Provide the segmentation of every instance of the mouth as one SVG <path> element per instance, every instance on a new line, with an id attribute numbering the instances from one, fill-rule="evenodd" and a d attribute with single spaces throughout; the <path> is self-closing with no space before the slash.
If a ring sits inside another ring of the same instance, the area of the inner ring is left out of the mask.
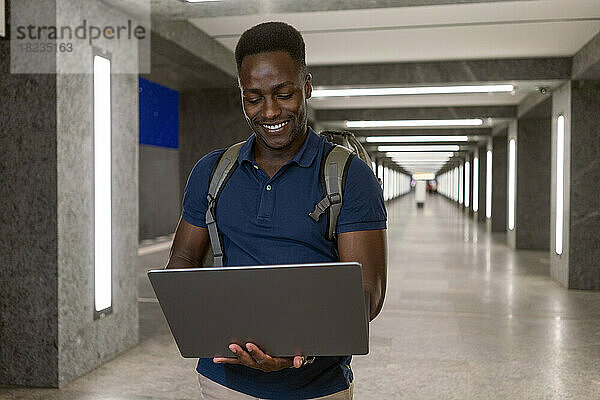
<path id="1" fill-rule="evenodd" d="M 276 124 L 259 124 L 263 129 L 269 133 L 277 133 L 283 131 L 284 128 L 288 125 L 289 121 L 288 119 L 288 121 L 284 121 Z"/>

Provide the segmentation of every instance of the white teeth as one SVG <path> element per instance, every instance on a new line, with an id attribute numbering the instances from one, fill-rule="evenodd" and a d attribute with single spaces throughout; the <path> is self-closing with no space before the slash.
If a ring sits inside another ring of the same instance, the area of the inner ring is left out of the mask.
<path id="1" fill-rule="evenodd" d="M 280 123 L 281 124 L 271 125 L 263 124 L 264 127 L 270 130 L 277 130 L 281 128 L 287 124 L 287 120 L 286 122 Z"/>

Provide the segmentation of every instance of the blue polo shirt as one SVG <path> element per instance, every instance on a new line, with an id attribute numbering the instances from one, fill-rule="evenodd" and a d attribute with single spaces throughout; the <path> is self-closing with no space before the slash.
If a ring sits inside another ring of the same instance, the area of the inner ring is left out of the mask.
<path id="1" fill-rule="evenodd" d="M 287 163 L 271 178 L 254 161 L 254 134 L 240 149 L 237 168 L 222 191 L 216 207 L 216 220 L 223 239 L 222 243 L 225 255 L 224 266 L 329 262 L 338 261 L 333 242 L 326 239 L 327 219 L 324 215 L 317 223 L 308 216 L 324 195 L 319 176 L 322 155 L 333 145 L 309 128 L 306 140 L 297 155 Z M 353 379 L 349 356 L 334 357 L 317 357 L 314 363 L 297 369 L 288 369 L 267 373 L 240 365 L 214 364 L 211 359 L 200 359 L 197 368 L 199 373 L 220 384 L 251 396 L 268 399 L 306 399 L 325 396 L 348 388 Z M 355 231 L 385 229 L 387 216 L 380 186 L 370 167 L 355 156 L 349 166 L 337 228 L 338 233 Z M 194 226 L 206 227 L 205 216 L 207 205 L 206 197 L 211 174 L 224 149 L 210 153 L 198 161 L 189 176 L 184 195 L 182 218 Z"/>

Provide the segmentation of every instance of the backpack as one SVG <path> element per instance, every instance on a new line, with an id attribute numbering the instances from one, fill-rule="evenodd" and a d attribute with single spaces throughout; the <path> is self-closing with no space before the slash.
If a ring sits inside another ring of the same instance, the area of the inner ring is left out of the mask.
<path id="1" fill-rule="evenodd" d="M 348 131 L 343 131 L 327 130 L 325 131 L 321 131 L 320 135 L 325 137 L 329 142 L 339 145 L 343 146 L 352 151 L 369 166 L 372 168 L 372 161 L 369 155 L 362 145 L 358 140 L 353 133 Z"/>
<path id="2" fill-rule="evenodd" d="M 334 144 L 323 158 L 320 168 L 320 180 L 325 196 L 316 204 L 314 210 L 308 214 L 317 223 L 323 214 L 327 213 L 328 219 L 327 239 L 335 242 L 337 222 L 343 203 L 343 192 L 346 178 L 351 159 L 357 155 L 371 166 L 371 160 L 367 153 L 351 132 L 325 131 L 320 134 Z M 206 222 L 210 240 L 213 258 L 213 265 L 217 267 L 223 267 L 224 255 L 216 220 L 216 206 L 219 196 L 238 165 L 237 159 L 240 149 L 245 142 L 241 142 L 228 147 L 218 161 L 211 176 L 207 196 Z M 207 255 L 206 262 L 211 255 Z"/>

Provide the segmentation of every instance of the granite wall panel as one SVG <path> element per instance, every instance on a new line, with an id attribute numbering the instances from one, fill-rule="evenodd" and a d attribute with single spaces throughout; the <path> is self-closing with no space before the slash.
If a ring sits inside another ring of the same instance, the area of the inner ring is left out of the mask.
<path id="1" fill-rule="evenodd" d="M 179 138 L 180 148 L 179 152 L 180 166 L 180 200 L 182 197 L 184 188 L 192 168 L 199 159 L 213 150 L 226 147 L 230 145 L 247 139 L 252 133 L 245 120 L 241 105 L 239 89 L 208 89 L 192 93 L 180 93 L 180 121 Z"/>
<path id="2" fill-rule="evenodd" d="M 570 254 L 569 263 L 569 288 L 600 290 L 600 188 L 598 184 L 600 180 L 600 130 L 597 119 L 598 112 L 600 108 L 600 81 L 573 81 L 571 96 L 572 114 L 571 118 L 570 177 L 570 213 L 569 228 L 570 232 L 569 245 Z"/>
<path id="3" fill-rule="evenodd" d="M 517 207 L 519 211 L 516 215 L 516 247 L 520 249 L 543 250 L 549 250 L 550 238 L 550 201 L 551 179 L 551 99 L 548 98 L 519 119 L 517 145 L 518 149 L 517 162 Z"/>
<path id="4" fill-rule="evenodd" d="M 473 214 L 472 208 L 473 200 L 473 165 L 472 167 L 473 161 L 473 157 L 474 157 L 473 153 L 466 154 L 465 163 L 469 161 L 468 178 L 467 180 L 466 173 L 465 171 L 465 182 L 469 189 L 468 194 L 465 198 L 464 207 L 465 205 L 465 212 L 469 215 Z"/>
<path id="5" fill-rule="evenodd" d="M 515 139 L 515 173 L 514 180 L 515 178 L 514 193 L 513 218 L 515 219 L 513 229 L 510 229 L 510 217 L 511 209 L 510 198 L 507 198 L 507 235 L 506 237 L 508 246 L 512 248 L 516 248 L 516 216 L 519 211 L 518 204 L 516 200 L 518 195 L 518 182 L 515 181 L 519 178 L 517 173 L 519 166 L 518 162 L 520 150 L 518 146 L 518 124 L 517 120 L 513 120 L 508 124 L 507 137 L 507 145 L 508 149 L 507 153 L 507 189 L 506 187 L 507 197 L 510 197 L 510 175 L 509 167 L 510 161 L 510 141 Z"/>
<path id="6" fill-rule="evenodd" d="M 0 235 L 0 333 L 0 384 L 35 386 L 56 386 L 58 382 L 58 313 L 57 240 L 56 103 L 56 81 L 52 75 L 23 75 L 10 73 L 10 48 L 8 39 L 0 38 L 0 96 L 2 103 L 0 110 Z"/>
<path id="7" fill-rule="evenodd" d="M 138 230 L 138 78 L 136 74 L 111 74 L 112 114 L 112 284 L 113 311 L 104 318 L 94 320 L 94 221 L 93 102 L 93 74 L 57 74 L 57 169 L 58 238 L 59 382 L 59 386 L 85 373 L 137 343 L 138 336 L 137 294 L 135 268 L 137 261 Z M 62 3 L 62 13 L 73 12 L 61 17 L 76 20 L 82 19 L 84 11 L 107 20 L 118 21 L 123 16 L 100 2 L 88 0 L 70 0 L 73 4 Z M 110 53 L 112 70 L 137 70 L 137 43 L 132 42 L 113 44 L 101 49 Z M 79 53 L 58 61 L 58 71 L 67 63 L 77 63 L 93 71 L 92 54 Z"/>
<path id="8" fill-rule="evenodd" d="M 507 177 L 507 130 L 504 131 L 493 137 L 492 179 L 492 222 L 491 226 L 492 232 L 505 232 L 507 228 Z"/>
<path id="9" fill-rule="evenodd" d="M 477 214 L 477 220 L 480 222 L 485 222 L 486 220 L 485 210 L 486 202 L 486 174 L 487 169 L 486 162 L 487 144 L 478 147 L 479 160 L 478 187 L 478 204 L 479 208 Z"/>
<path id="10" fill-rule="evenodd" d="M 139 144 L 139 197 L 140 201 L 139 220 L 139 239 L 147 239 L 174 233 L 181 210 L 179 170 L 179 150 L 162 147 Z"/>
<path id="11" fill-rule="evenodd" d="M 570 174 L 571 146 L 571 117 L 572 113 L 571 106 L 571 82 L 569 81 L 554 91 L 552 97 L 552 113 L 551 168 L 552 172 L 551 179 L 551 210 L 550 231 L 551 244 L 550 242 L 551 277 L 565 287 L 570 287 L 569 276 L 570 263 L 569 262 L 570 254 L 569 243 L 570 234 L 569 230 L 570 210 L 571 172 Z M 564 171 L 563 220 L 562 226 L 563 230 L 563 250 L 559 256 L 556 252 L 555 240 L 556 230 L 556 215 L 557 201 L 556 197 L 557 171 L 556 159 L 557 153 L 557 120 L 560 115 L 564 116 L 565 120 L 564 145 L 565 150 L 563 164 Z"/>

